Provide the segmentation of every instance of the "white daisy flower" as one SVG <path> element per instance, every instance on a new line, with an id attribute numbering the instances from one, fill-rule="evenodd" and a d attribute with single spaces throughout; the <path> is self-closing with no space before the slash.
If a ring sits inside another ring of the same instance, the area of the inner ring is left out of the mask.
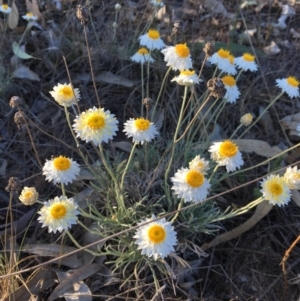
<path id="1" fill-rule="evenodd" d="M 236 64 L 238 68 L 245 70 L 243 71 L 248 71 L 248 70 L 252 72 L 256 72 L 258 69 L 258 67 L 255 61 L 255 56 L 252 55 L 248 53 L 244 53 L 243 56 L 236 58 L 234 63 Z"/>
<path id="2" fill-rule="evenodd" d="M 154 29 L 149 29 L 147 34 L 145 34 L 139 37 L 140 43 L 140 45 L 145 46 L 149 49 L 152 50 L 157 49 L 159 50 L 165 47 L 165 45 L 161 38 L 160 37 L 160 32 Z"/>
<path id="3" fill-rule="evenodd" d="M 95 145 L 99 145 L 103 142 L 107 143 L 109 139 L 112 139 L 118 129 L 117 124 L 118 126 L 118 121 L 112 113 L 111 115 L 109 110 L 105 111 L 103 108 L 99 108 L 93 107 L 93 108 L 81 113 L 74 121 L 73 127 L 75 132 L 76 132 L 78 137 L 87 142 L 92 141 Z"/>
<path id="4" fill-rule="evenodd" d="M 199 84 L 202 80 L 197 77 L 199 76 L 196 75 L 194 70 L 191 71 L 187 70 L 182 70 L 181 72 L 180 70 L 180 75 L 176 77 L 174 77 L 171 81 L 171 82 L 176 81 L 179 85 L 190 86 L 194 85 L 195 84 Z"/>
<path id="5" fill-rule="evenodd" d="M 124 124 L 124 128 L 123 132 L 129 137 L 133 137 L 133 142 L 141 143 L 142 144 L 146 141 L 150 141 L 155 138 L 156 135 L 158 135 L 158 132 L 155 125 L 148 120 L 143 118 L 141 118 L 135 119 L 131 118 L 125 123 Z"/>
<path id="6" fill-rule="evenodd" d="M 136 234 L 132 237 L 137 239 L 135 243 L 138 245 L 138 250 L 142 250 L 140 254 L 145 255 L 149 257 L 153 257 L 155 261 L 158 257 L 163 258 L 167 257 L 170 253 L 175 251 L 174 247 L 177 243 L 176 233 L 173 227 L 170 222 L 166 222 L 166 218 L 163 218 L 158 220 L 140 227 L 138 228 Z M 148 219 L 142 220 L 138 225 L 154 220 L 156 218 L 153 214 L 152 217 Z"/>
<path id="7" fill-rule="evenodd" d="M 232 56 L 228 50 L 224 50 L 222 47 L 221 49 L 212 55 L 208 60 L 211 64 L 216 64 L 219 69 L 223 72 L 225 72 L 229 74 L 234 75 L 237 73 L 236 69 L 234 65 L 234 56 Z"/>
<path id="8" fill-rule="evenodd" d="M 300 170 L 297 169 L 297 166 L 292 167 L 288 167 L 283 177 L 285 181 L 289 187 L 289 188 L 293 190 L 293 189 L 300 190 Z"/>
<path id="9" fill-rule="evenodd" d="M 205 179 L 204 172 L 202 172 L 198 169 L 180 168 L 171 179 L 173 183 L 172 189 L 179 198 L 183 198 L 185 202 L 200 202 L 206 199 L 210 185 L 209 180 Z"/>
<path id="10" fill-rule="evenodd" d="M 249 113 L 248 113 L 244 115 L 243 115 L 240 120 L 240 122 L 242 125 L 247 127 L 248 126 L 252 123 L 253 119 L 253 115 Z"/>
<path id="11" fill-rule="evenodd" d="M 75 95 L 74 95 L 71 84 L 63 84 L 63 85 L 58 83 L 58 85 L 56 86 L 54 86 L 53 91 L 51 91 L 49 92 L 54 99 L 62 106 L 64 106 L 68 107 L 72 105 L 76 104 L 76 98 L 78 102 L 80 99 L 80 94 L 79 89 L 75 88 L 74 89 Z"/>
<path id="12" fill-rule="evenodd" d="M 290 77 L 282 79 L 276 79 L 277 86 L 281 88 L 282 90 L 288 94 L 290 98 L 297 97 L 299 97 L 299 92 L 298 85 L 299 87 L 299 82 L 295 77 L 291 77 L 290 75 Z"/>
<path id="13" fill-rule="evenodd" d="M 197 155 L 193 160 L 189 162 L 189 168 L 192 169 L 198 170 L 200 172 L 204 174 L 207 174 L 207 170 L 209 169 L 209 161 L 205 160 L 205 159 L 200 157 L 200 155 Z"/>
<path id="14" fill-rule="evenodd" d="M 43 174 L 49 182 L 53 181 L 54 184 L 59 183 L 67 184 L 72 182 L 76 177 L 79 174 L 80 170 L 79 165 L 74 161 L 73 160 L 63 156 L 59 156 L 59 157 L 52 158 L 51 160 L 46 160 L 46 162 L 43 167 Z"/>
<path id="15" fill-rule="evenodd" d="M 224 97 L 225 100 L 230 103 L 235 103 L 238 98 L 239 98 L 240 94 L 240 93 L 236 84 L 236 80 L 231 76 L 224 76 L 222 79 L 224 85 L 226 89 L 226 93 Z"/>
<path id="16" fill-rule="evenodd" d="M 150 59 L 150 62 L 154 62 L 154 60 L 150 55 L 148 50 L 144 47 L 141 47 L 132 57 L 131 55 L 131 60 L 135 62 L 144 64 L 144 63 L 149 61 Z"/>
<path id="17" fill-rule="evenodd" d="M 39 195 L 40 194 L 36 191 L 35 187 L 24 187 L 19 197 L 19 199 L 23 204 L 27 206 L 32 205 L 37 202 Z"/>
<path id="18" fill-rule="evenodd" d="M 5 13 L 3 14 L 8 14 L 13 10 L 6 4 L 2 4 L 0 7 L 0 12 Z"/>
<path id="19" fill-rule="evenodd" d="M 185 70 L 192 69 L 192 62 L 189 48 L 185 45 L 187 44 L 178 44 L 174 46 L 168 46 L 164 49 L 160 51 L 164 54 L 164 61 L 167 62 L 167 66 L 171 66 L 173 70 Z"/>
<path id="20" fill-rule="evenodd" d="M 265 200 L 269 201 L 270 204 L 277 205 L 280 207 L 286 204 L 290 201 L 291 193 L 291 192 L 288 185 L 285 181 L 283 177 L 279 177 L 279 175 L 270 175 L 260 183 L 262 188 L 260 191 L 261 191 Z"/>
<path id="21" fill-rule="evenodd" d="M 68 199 L 65 195 L 60 197 L 56 197 L 48 202 L 44 202 L 44 206 L 38 212 L 39 215 L 38 220 L 43 224 L 42 227 L 48 227 L 48 232 L 51 233 L 51 232 L 56 233 L 56 231 L 62 232 L 64 230 L 68 230 L 72 225 L 77 223 L 77 216 L 80 212 L 77 209 L 78 205 L 75 203 L 73 198 Z"/>
<path id="22" fill-rule="evenodd" d="M 151 4 L 152 4 L 157 7 L 163 7 L 164 5 L 163 1 L 159 0 L 151 0 L 150 3 Z"/>
<path id="23" fill-rule="evenodd" d="M 21 17 L 29 22 L 30 21 L 35 21 L 37 20 L 37 16 L 30 12 L 27 12 L 26 15 L 24 15 Z"/>
<path id="24" fill-rule="evenodd" d="M 236 169 L 241 167 L 244 163 L 242 156 L 239 150 L 237 145 L 229 140 L 226 140 L 222 142 L 214 142 L 212 146 L 210 147 L 208 151 L 211 152 L 211 158 L 218 163 L 219 166 L 226 166 L 227 173 L 228 172 L 235 171 Z"/>

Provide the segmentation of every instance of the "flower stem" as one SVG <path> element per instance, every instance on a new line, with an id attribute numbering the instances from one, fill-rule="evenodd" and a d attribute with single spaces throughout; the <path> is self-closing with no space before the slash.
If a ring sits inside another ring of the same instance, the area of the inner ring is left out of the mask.
<path id="1" fill-rule="evenodd" d="M 123 188 L 125 176 L 129 167 L 131 161 L 136 147 L 138 143 L 136 141 L 133 145 L 132 149 L 125 168 L 121 179 L 121 186 L 120 184 L 121 190 L 123 190 Z"/>

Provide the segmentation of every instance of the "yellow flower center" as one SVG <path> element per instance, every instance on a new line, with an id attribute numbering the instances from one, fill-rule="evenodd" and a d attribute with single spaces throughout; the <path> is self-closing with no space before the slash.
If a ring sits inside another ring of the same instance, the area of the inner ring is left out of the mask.
<path id="1" fill-rule="evenodd" d="M 275 182 L 270 182 L 269 185 L 269 189 L 273 196 L 277 197 L 277 196 L 281 195 L 283 191 L 282 187 L 279 183 Z"/>
<path id="2" fill-rule="evenodd" d="M 156 0 L 157 3 L 161 3 L 161 0 Z"/>
<path id="3" fill-rule="evenodd" d="M 181 58 L 185 58 L 189 56 L 190 52 L 188 46 L 187 48 L 186 44 L 177 44 L 175 47 L 175 51 L 177 55 Z"/>
<path id="4" fill-rule="evenodd" d="M 236 83 L 235 79 L 231 76 L 224 76 L 222 79 L 222 80 L 224 84 L 224 85 L 232 87 L 236 85 Z"/>
<path id="5" fill-rule="evenodd" d="M 31 12 L 27 12 L 26 15 L 28 17 L 33 17 L 33 13 Z"/>
<path id="6" fill-rule="evenodd" d="M 143 47 L 138 50 L 138 54 L 143 55 L 149 54 L 148 50 L 145 48 Z"/>
<path id="7" fill-rule="evenodd" d="M 195 73 L 195 71 L 185 70 L 184 70 L 180 72 L 181 75 L 190 76 L 194 75 Z"/>
<path id="8" fill-rule="evenodd" d="M 155 40 L 159 38 L 160 36 L 159 31 L 152 29 L 151 28 L 148 32 L 148 37 L 151 39 Z"/>
<path id="9" fill-rule="evenodd" d="M 6 10 L 10 7 L 6 4 L 3 4 L 2 7 L 5 11 Z"/>
<path id="10" fill-rule="evenodd" d="M 33 197 L 34 193 L 31 191 L 28 191 L 24 192 L 24 197 L 27 199 L 29 199 Z"/>
<path id="11" fill-rule="evenodd" d="M 217 52 L 220 57 L 224 59 L 228 59 L 230 55 L 230 52 L 227 50 L 225 50 L 222 48 Z"/>
<path id="12" fill-rule="evenodd" d="M 58 157 L 53 160 L 53 164 L 56 170 L 60 171 L 64 171 L 69 169 L 71 165 L 71 163 L 70 159 L 67 158 L 63 156 L 60 156 Z"/>
<path id="13" fill-rule="evenodd" d="M 93 130 L 97 130 L 102 129 L 105 125 L 105 121 L 104 117 L 101 116 L 96 113 L 94 113 L 89 117 L 87 121 L 87 125 Z"/>
<path id="14" fill-rule="evenodd" d="M 196 170 L 191 170 L 187 173 L 186 177 L 186 181 L 191 187 L 196 188 L 197 188 L 203 185 L 204 181 L 204 175 L 200 172 Z"/>
<path id="15" fill-rule="evenodd" d="M 297 88 L 299 84 L 299 82 L 295 77 L 291 77 L 291 76 L 287 78 L 287 80 L 288 84 L 292 86 L 293 87 Z"/>
<path id="16" fill-rule="evenodd" d="M 144 131 L 148 129 L 150 126 L 150 121 L 142 118 L 138 118 L 140 119 L 136 119 L 134 122 L 135 127 L 140 131 Z"/>
<path id="17" fill-rule="evenodd" d="M 63 218 L 66 214 L 67 212 L 66 207 L 62 204 L 56 204 L 54 205 L 53 205 L 50 211 L 51 217 L 55 219 L 59 219 Z"/>
<path id="18" fill-rule="evenodd" d="M 148 235 L 149 239 L 152 243 L 157 244 L 162 243 L 166 238 L 166 233 L 165 229 L 161 226 L 157 224 L 153 224 L 155 225 L 150 226 L 148 231 Z"/>
<path id="19" fill-rule="evenodd" d="M 200 160 L 197 164 L 197 167 L 200 169 L 204 169 L 205 167 L 204 163 L 201 161 Z"/>
<path id="20" fill-rule="evenodd" d="M 253 62 L 255 58 L 256 57 L 248 53 L 246 53 L 243 55 L 243 59 L 248 62 Z"/>
<path id="21" fill-rule="evenodd" d="M 230 53 L 228 58 L 231 65 L 232 64 L 233 66 L 234 62 L 235 57 L 231 54 Z"/>
<path id="22" fill-rule="evenodd" d="M 69 86 L 64 86 L 59 90 L 59 94 L 65 98 L 68 98 L 69 99 L 73 97 L 74 95 L 71 87 Z"/>
<path id="23" fill-rule="evenodd" d="M 219 152 L 222 157 L 232 157 L 236 155 L 238 151 L 238 149 L 237 145 L 228 140 L 225 140 L 220 146 Z"/>

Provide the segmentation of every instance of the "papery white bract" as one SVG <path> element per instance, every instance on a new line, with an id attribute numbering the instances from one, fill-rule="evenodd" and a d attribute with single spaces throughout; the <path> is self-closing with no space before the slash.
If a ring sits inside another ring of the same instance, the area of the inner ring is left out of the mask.
<path id="1" fill-rule="evenodd" d="M 68 107 L 72 105 L 76 104 L 76 100 L 79 101 L 80 99 L 80 94 L 79 89 L 76 88 L 72 89 L 72 88 L 71 84 L 61 84 L 59 82 L 57 86 L 54 86 L 53 91 L 51 91 L 49 92 L 54 99 L 62 106 L 64 106 Z M 75 96 L 74 94 L 75 91 Z"/>
<path id="2" fill-rule="evenodd" d="M 112 139 L 118 129 L 118 121 L 113 114 L 111 114 L 109 110 L 105 111 L 103 108 L 99 108 L 93 107 L 93 108 L 81 113 L 74 121 L 73 128 L 79 138 L 87 142 L 91 142 L 92 141 L 95 145 L 99 145 L 103 142 L 107 143 L 111 139 Z"/>
<path id="3" fill-rule="evenodd" d="M 79 174 L 80 170 L 79 165 L 74 161 L 73 160 L 63 156 L 59 156 L 59 157 L 52 158 L 51 160 L 46 160 L 46 162 L 43 167 L 43 173 L 48 181 L 53 181 L 54 184 L 59 183 L 67 184 L 72 182 L 76 177 Z"/>
<path id="4" fill-rule="evenodd" d="M 132 57 L 131 55 L 131 60 L 135 62 L 144 64 L 150 60 L 150 62 L 154 62 L 154 60 L 150 55 L 148 50 L 144 47 L 141 47 Z"/>
<path id="5" fill-rule="evenodd" d="M 280 79 L 276 79 L 277 86 L 281 88 L 282 90 L 288 94 L 290 98 L 299 97 L 299 91 L 298 87 L 299 85 L 299 81 L 294 77 L 289 76 L 291 77 Z"/>
<path id="6" fill-rule="evenodd" d="M 39 195 L 40 194 L 36 191 L 35 187 L 24 187 L 19 197 L 19 199 L 23 204 L 27 206 L 32 205 L 37 202 Z"/>
<path id="7" fill-rule="evenodd" d="M 142 144 L 146 141 L 150 141 L 155 138 L 156 134 L 157 136 L 158 134 L 155 124 L 146 119 L 142 118 L 139 118 L 135 119 L 131 118 L 125 123 L 124 124 L 124 128 L 123 132 L 129 137 L 133 137 L 133 142 L 141 143 Z"/>
<path id="8" fill-rule="evenodd" d="M 48 227 L 48 232 L 56 233 L 56 231 L 62 232 L 69 229 L 72 225 L 77 223 L 77 216 L 79 213 L 77 209 L 78 205 L 75 203 L 73 198 L 68 199 L 65 195 L 60 197 L 57 197 L 44 203 L 43 207 L 37 213 L 41 216 L 37 219 L 43 224 L 42 227 Z"/>
<path id="9" fill-rule="evenodd" d="M 232 172 L 241 167 L 244 163 L 242 156 L 239 150 L 237 145 L 229 140 L 226 140 L 222 142 L 214 142 L 212 146 L 211 145 L 208 151 L 211 152 L 211 158 L 215 161 L 221 166 L 226 166 L 227 173 L 228 172 Z"/>
<path id="10" fill-rule="evenodd" d="M 225 100 L 230 103 L 235 103 L 238 98 L 239 98 L 240 93 L 236 84 L 236 80 L 231 76 L 224 76 L 222 79 L 224 85 L 226 89 L 226 93 L 224 97 Z"/>
<path id="11" fill-rule="evenodd" d="M 174 77 L 171 81 L 171 82 L 176 81 L 179 85 L 190 86 L 194 85 L 195 84 L 199 84 L 200 80 L 201 82 L 202 80 L 198 78 L 198 77 L 195 73 L 195 71 L 186 70 L 182 70 L 181 72 L 180 70 L 180 75 L 176 77 Z"/>
<path id="12" fill-rule="evenodd" d="M 262 189 L 260 190 L 262 193 L 265 200 L 274 205 L 278 205 L 280 207 L 286 204 L 290 201 L 291 193 L 291 192 L 288 185 L 285 181 L 283 177 L 281 177 L 278 175 L 270 175 L 261 182 L 260 182 Z"/>
<path id="13" fill-rule="evenodd" d="M 164 49 L 160 51 L 165 55 L 164 60 L 166 63 L 167 61 L 167 66 L 172 66 L 170 67 L 174 70 L 187 70 L 192 68 L 192 62 L 190 54 L 190 50 L 186 44 L 178 44 L 174 46 L 168 46 Z"/>
<path id="14" fill-rule="evenodd" d="M 171 179 L 173 183 L 172 189 L 179 198 L 183 198 L 185 202 L 200 202 L 206 199 L 210 185 L 209 181 L 205 177 L 204 172 L 202 172 L 198 169 L 180 168 Z"/>
<path id="15" fill-rule="evenodd" d="M 145 34 L 139 37 L 140 43 L 140 45 L 145 46 L 149 49 L 152 50 L 158 49 L 159 50 L 165 47 L 165 45 L 161 38 L 160 37 L 160 32 L 154 29 L 149 29 L 147 34 Z"/>
<path id="16" fill-rule="evenodd" d="M 176 233 L 173 227 L 170 222 L 166 222 L 166 218 L 163 218 L 145 225 L 139 227 L 135 235 L 132 237 L 136 239 L 135 244 L 139 245 L 138 246 L 138 250 L 142 250 L 140 254 L 145 255 L 149 257 L 153 256 L 154 260 L 167 257 L 171 252 L 174 252 L 174 247 L 177 243 Z M 153 214 L 152 217 L 148 219 L 142 220 L 138 225 L 154 220 L 156 218 Z"/>
<path id="17" fill-rule="evenodd" d="M 255 61 L 255 56 L 252 55 L 248 53 L 244 53 L 243 56 L 235 58 L 235 64 L 236 64 L 238 68 L 243 69 L 244 71 L 248 71 L 254 72 L 258 70 L 258 67 Z"/>
<path id="18" fill-rule="evenodd" d="M 289 187 L 289 188 L 293 190 L 293 189 L 300 190 L 300 170 L 298 170 L 297 166 L 293 166 L 295 167 L 289 167 L 287 168 L 285 173 L 283 177 L 283 178 Z"/>

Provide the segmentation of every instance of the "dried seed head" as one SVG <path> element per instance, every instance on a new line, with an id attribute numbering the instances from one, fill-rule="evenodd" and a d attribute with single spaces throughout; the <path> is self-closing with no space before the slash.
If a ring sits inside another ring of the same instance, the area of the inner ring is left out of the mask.
<path id="1" fill-rule="evenodd" d="M 185 34 L 187 30 L 188 25 L 187 22 L 181 21 L 182 20 L 177 20 L 176 22 L 175 20 L 172 31 L 172 35 L 177 34 Z"/>
<path id="2" fill-rule="evenodd" d="M 11 97 L 11 98 L 9 102 L 9 106 L 12 108 L 20 108 L 18 107 L 23 106 L 23 100 L 18 96 L 15 96 Z"/>
<path id="3" fill-rule="evenodd" d="M 210 91 L 212 96 L 216 97 L 217 98 L 221 98 L 225 95 L 226 91 L 226 89 L 221 78 L 212 78 L 214 79 L 210 79 L 207 83 L 207 87 Z"/>
<path id="4" fill-rule="evenodd" d="M 151 98 L 144 98 L 143 101 L 144 106 L 145 105 L 147 110 L 149 111 L 151 107 L 153 102 Z"/>
<path id="5" fill-rule="evenodd" d="M 88 14 L 86 9 L 85 6 L 79 5 L 77 5 L 76 10 L 76 15 L 79 20 L 80 20 L 82 25 L 87 23 L 88 21 Z"/>
<path id="6" fill-rule="evenodd" d="M 215 51 L 215 42 L 207 42 L 204 47 L 203 50 L 206 53 L 207 57 L 211 57 L 212 55 Z"/>
<path id="7" fill-rule="evenodd" d="M 14 192 L 19 193 L 19 192 L 21 189 L 21 183 L 19 179 L 20 178 L 15 177 L 11 177 L 8 182 L 8 184 L 5 188 L 6 191 L 9 192 Z"/>
<path id="8" fill-rule="evenodd" d="M 21 130 L 23 125 L 26 124 L 26 116 L 24 112 L 20 110 L 16 112 L 14 116 L 14 120 L 19 130 Z"/>

